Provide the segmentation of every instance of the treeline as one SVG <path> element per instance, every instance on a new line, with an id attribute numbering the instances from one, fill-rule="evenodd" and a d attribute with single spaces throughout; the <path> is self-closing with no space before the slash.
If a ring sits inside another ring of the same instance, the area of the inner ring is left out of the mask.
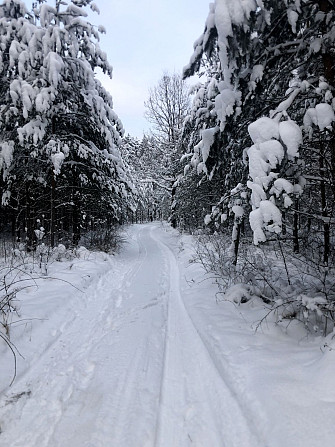
<path id="1" fill-rule="evenodd" d="M 169 219 L 173 226 L 192 231 L 201 228 L 231 236 L 234 249 L 234 264 L 238 260 L 241 238 L 259 245 L 278 238 L 288 243 L 292 253 L 311 253 L 325 267 L 333 263 L 335 186 L 334 109 L 334 6 L 326 0 L 308 2 L 263 0 L 236 1 L 218 0 L 211 4 L 204 31 L 195 44 L 194 53 L 182 76 L 166 74 L 150 92 L 146 104 L 147 118 L 153 124 L 152 133 L 140 141 L 130 136 L 123 137 L 122 124 L 112 108 L 112 99 L 93 74 L 96 67 L 111 75 L 111 67 L 98 46 L 99 30 L 85 20 L 85 7 L 98 8 L 90 0 L 56 1 L 54 7 L 39 1 L 30 12 L 20 0 L 8 0 L 0 6 L 1 83 L 0 106 L 1 231 L 32 246 L 40 234 L 52 245 L 62 241 L 76 245 L 82 233 L 120 222 Z M 189 92 L 187 78 L 196 74 L 200 80 Z"/>

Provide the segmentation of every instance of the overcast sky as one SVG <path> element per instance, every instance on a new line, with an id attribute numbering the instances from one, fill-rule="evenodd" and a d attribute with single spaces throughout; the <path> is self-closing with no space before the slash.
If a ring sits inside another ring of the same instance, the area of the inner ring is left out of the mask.
<path id="1" fill-rule="evenodd" d="M 210 0 L 94 0 L 100 10 L 100 15 L 95 14 L 89 17 L 94 24 L 102 25 L 106 28 L 107 34 L 101 37 L 100 46 L 107 54 L 108 60 L 113 67 L 113 79 L 103 81 L 105 87 L 112 95 L 114 102 L 114 109 L 123 123 L 126 132 L 133 136 L 141 138 L 151 125 L 144 118 L 144 102 L 148 97 L 148 91 L 150 87 L 154 87 L 162 76 L 164 71 L 181 73 L 183 67 L 188 63 L 193 51 L 193 44 L 203 31 L 209 8 Z"/>

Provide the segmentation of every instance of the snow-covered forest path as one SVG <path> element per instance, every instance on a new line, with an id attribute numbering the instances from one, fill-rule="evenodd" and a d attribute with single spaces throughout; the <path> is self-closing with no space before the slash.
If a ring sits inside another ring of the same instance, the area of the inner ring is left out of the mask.
<path id="1" fill-rule="evenodd" d="M 104 274 L 85 291 L 85 304 L 74 308 L 42 356 L 15 381 L 16 403 L 9 402 L 7 406 L 11 421 L 0 436 L 1 447 L 150 447 L 180 447 L 193 446 L 204 447 L 265 446 L 254 431 L 250 416 L 241 406 L 224 375 L 209 352 L 184 304 L 178 264 L 175 255 L 164 240 L 164 231 L 158 224 L 132 226 L 117 268 Z"/>

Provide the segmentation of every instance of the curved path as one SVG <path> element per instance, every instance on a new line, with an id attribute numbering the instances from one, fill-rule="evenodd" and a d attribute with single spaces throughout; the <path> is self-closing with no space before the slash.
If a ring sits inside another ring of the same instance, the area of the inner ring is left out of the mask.
<path id="1" fill-rule="evenodd" d="M 97 283 L 90 285 L 85 294 L 86 305 L 81 309 L 73 311 L 58 337 L 34 366 L 15 385 L 19 390 L 23 383 L 29 384 L 30 394 L 20 399 L 15 406 L 17 424 L 7 428 L 0 436 L 0 446 L 23 447 L 183 447 L 189 446 L 208 447 L 261 447 L 248 416 L 239 405 L 224 376 L 209 353 L 184 305 L 181 291 L 178 264 L 173 252 L 164 241 L 164 230 L 157 224 L 130 226 L 129 238 L 117 268 L 101 277 Z"/>

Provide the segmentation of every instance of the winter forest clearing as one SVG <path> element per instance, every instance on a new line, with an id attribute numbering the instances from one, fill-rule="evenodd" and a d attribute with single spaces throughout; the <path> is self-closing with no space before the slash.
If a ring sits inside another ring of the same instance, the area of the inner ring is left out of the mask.
<path id="1" fill-rule="evenodd" d="M 108 30 L 96 24 L 100 8 L 90 0 L 39 0 L 30 7 L 20 0 L 0 0 L 0 420 L 0 447 L 112 446 L 119 447 L 155 446 L 332 447 L 334 443 L 335 389 L 334 385 L 335 307 L 334 223 L 335 219 L 335 6 L 333 0 L 213 0 L 190 59 L 180 74 L 166 72 L 149 91 L 144 105 L 151 130 L 140 139 L 125 132 L 110 93 L 99 79 L 101 72 L 112 79 L 112 67 L 98 41 Z"/>

